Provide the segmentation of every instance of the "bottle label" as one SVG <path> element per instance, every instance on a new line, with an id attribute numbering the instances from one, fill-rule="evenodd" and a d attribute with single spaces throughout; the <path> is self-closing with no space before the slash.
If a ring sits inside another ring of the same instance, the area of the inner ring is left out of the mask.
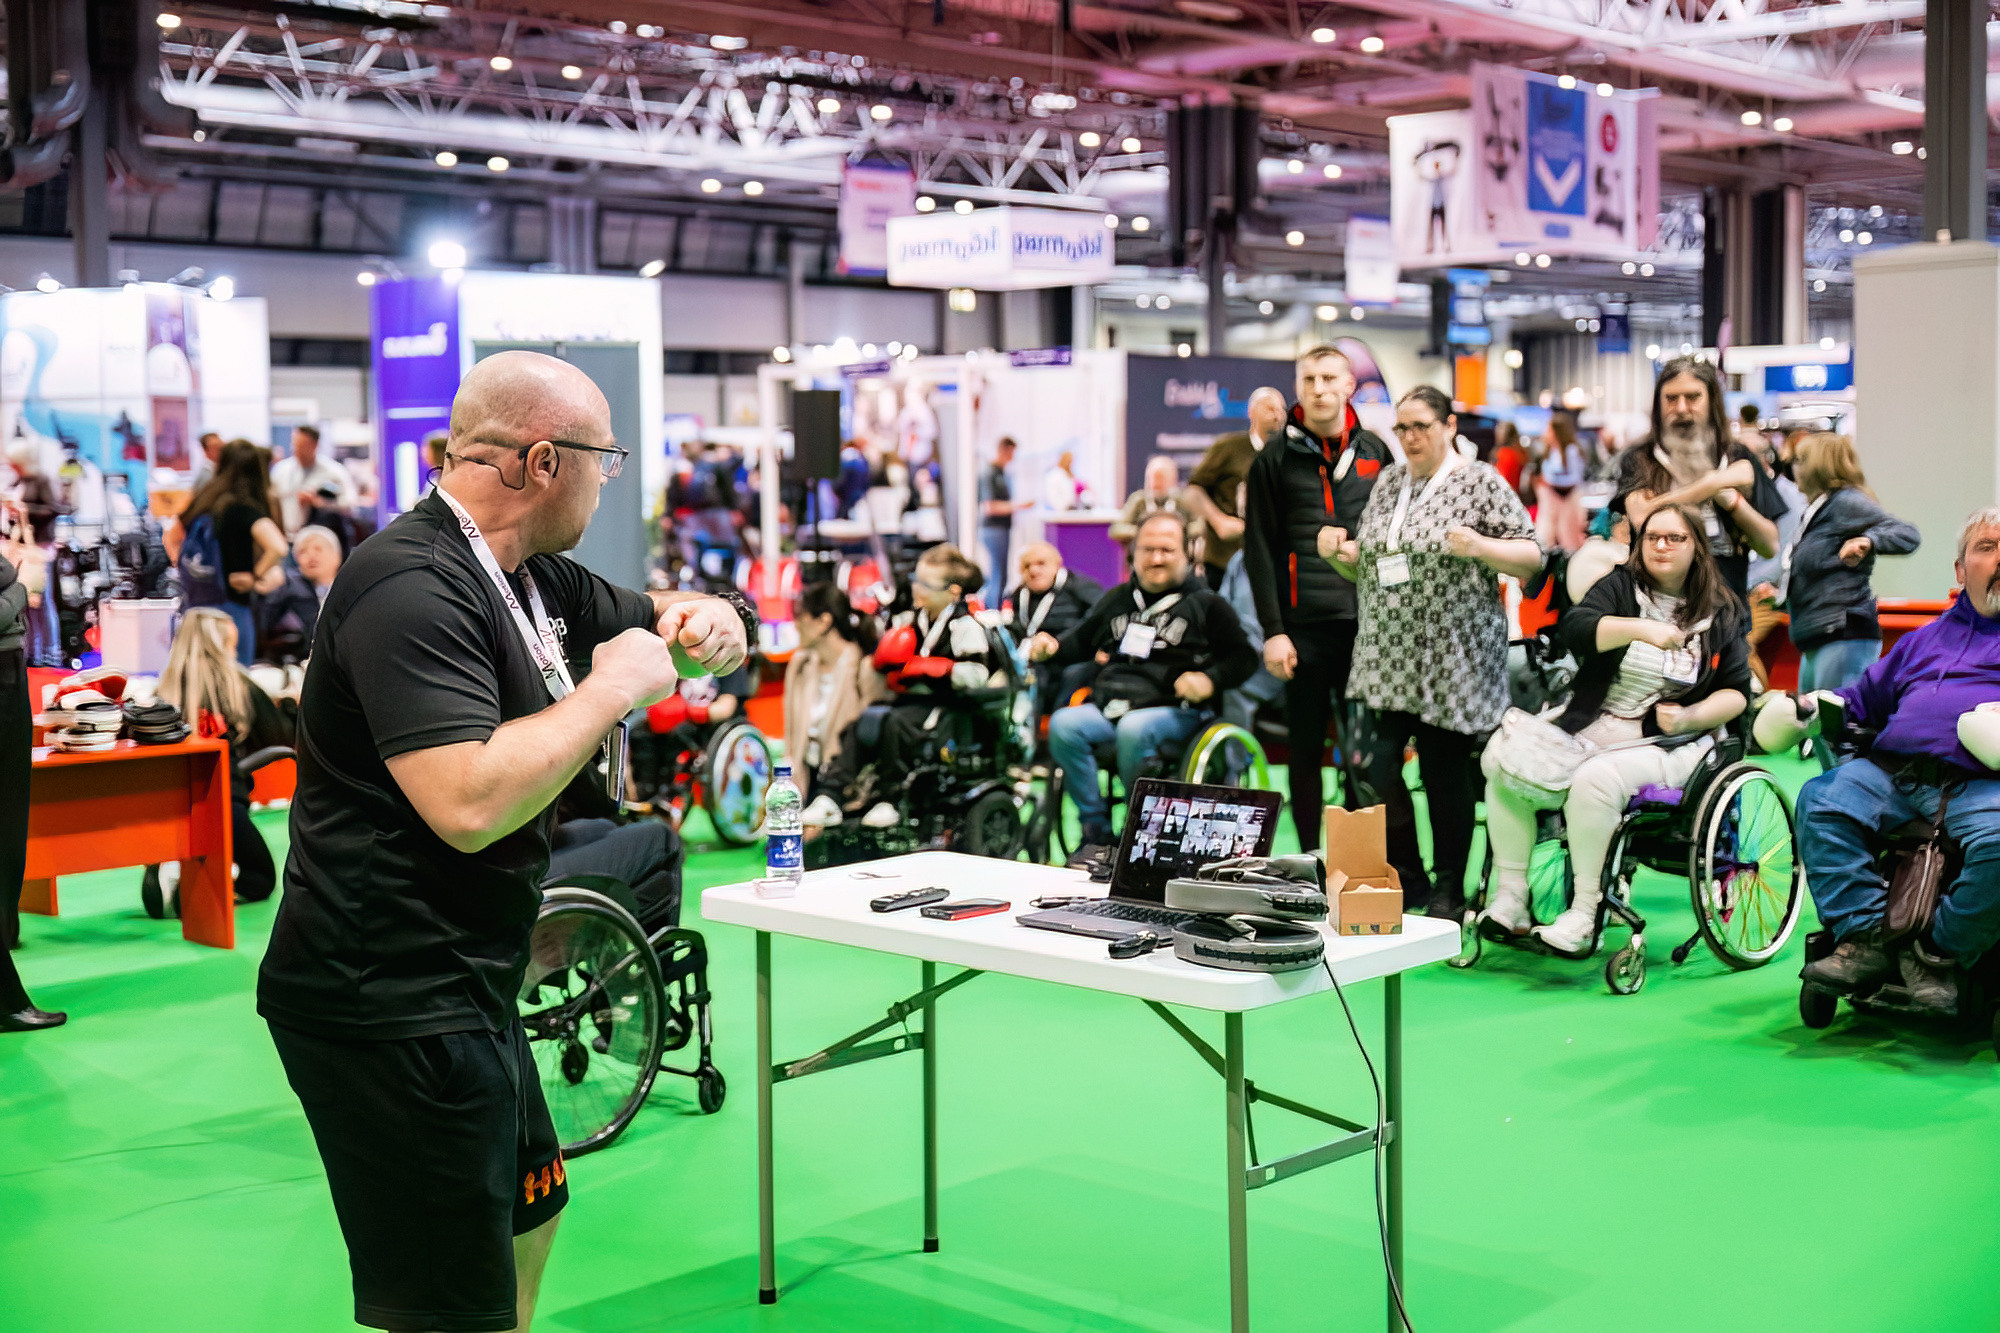
<path id="1" fill-rule="evenodd" d="M 767 839 L 767 868 L 771 870 L 796 871 L 802 869 L 802 834 L 798 833 L 772 834 Z"/>

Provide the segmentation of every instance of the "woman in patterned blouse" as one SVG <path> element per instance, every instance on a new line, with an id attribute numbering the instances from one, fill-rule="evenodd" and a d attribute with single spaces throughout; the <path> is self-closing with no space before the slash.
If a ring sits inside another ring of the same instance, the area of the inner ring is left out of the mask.
<path id="1" fill-rule="evenodd" d="M 1375 736 L 1355 758 L 1387 809 L 1388 855 L 1401 876 L 1406 904 L 1455 920 L 1463 914 L 1465 876 L 1481 783 L 1478 754 L 1509 703 L 1506 683 L 1507 623 L 1497 573 L 1526 577 L 1541 569 L 1542 559 L 1533 524 L 1512 487 L 1489 465 L 1457 456 L 1451 402 L 1438 389 L 1420 385 L 1400 401 L 1395 429 L 1407 461 L 1384 469 L 1370 499 L 1356 540 L 1338 528 L 1322 529 L 1320 548 L 1360 589 L 1360 620 L 1349 692 L 1374 710 Z M 1405 746 L 1414 741 L 1429 808 L 1435 880 L 1426 871 L 1416 837 L 1414 806 L 1402 776 Z"/>

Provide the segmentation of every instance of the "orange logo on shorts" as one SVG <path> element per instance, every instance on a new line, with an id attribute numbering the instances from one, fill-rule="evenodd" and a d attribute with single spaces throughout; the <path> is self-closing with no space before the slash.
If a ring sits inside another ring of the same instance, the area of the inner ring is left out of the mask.
<path id="1" fill-rule="evenodd" d="M 536 1202 L 538 1189 L 542 1198 L 547 1198 L 555 1186 L 566 1184 L 566 1172 L 562 1156 L 558 1155 L 552 1163 L 543 1167 L 539 1173 L 531 1171 L 524 1176 L 524 1203 L 531 1205 Z"/>

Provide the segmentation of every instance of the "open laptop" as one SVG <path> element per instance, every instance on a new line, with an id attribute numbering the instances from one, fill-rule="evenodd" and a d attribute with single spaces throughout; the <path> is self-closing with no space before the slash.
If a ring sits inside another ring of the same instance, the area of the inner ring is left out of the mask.
<path id="1" fill-rule="evenodd" d="M 1193 876 L 1201 866 L 1233 857 L 1270 855 L 1284 798 L 1280 793 L 1141 778 L 1128 799 L 1126 826 L 1114 864 L 1108 898 L 1016 916 L 1020 925 L 1116 941 L 1146 929 L 1169 930 L 1199 914 L 1164 908 L 1165 887 L 1169 879 Z"/>

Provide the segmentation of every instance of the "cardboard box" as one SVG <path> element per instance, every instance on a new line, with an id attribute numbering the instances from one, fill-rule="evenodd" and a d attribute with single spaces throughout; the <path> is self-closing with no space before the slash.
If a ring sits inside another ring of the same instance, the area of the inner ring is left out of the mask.
<path id="1" fill-rule="evenodd" d="M 1378 805 L 1356 812 L 1334 807 L 1325 809 L 1323 856 L 1327 867 L 1330 923 L 1337 935 L 1382 935 L 1402 933 L 1403 892 L 1398 871 L 1386 861 L 1386 807 Z"/>

